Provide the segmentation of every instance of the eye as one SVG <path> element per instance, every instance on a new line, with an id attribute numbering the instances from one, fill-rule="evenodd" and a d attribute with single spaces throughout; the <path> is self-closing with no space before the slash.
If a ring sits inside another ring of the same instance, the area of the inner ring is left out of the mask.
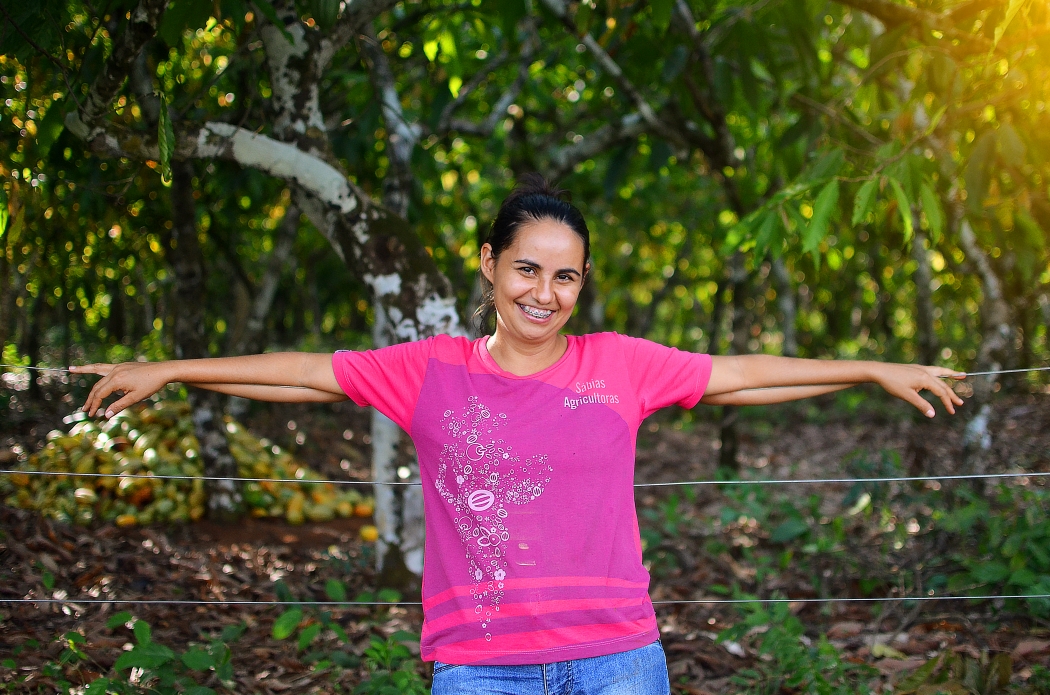
<path id="1" fill-rule="evenodd" d="M 518 268 L 518 270 L 526 274 L 530 275 L 535 273 L 535 269 L 530 266 L 523 266 Z"/>

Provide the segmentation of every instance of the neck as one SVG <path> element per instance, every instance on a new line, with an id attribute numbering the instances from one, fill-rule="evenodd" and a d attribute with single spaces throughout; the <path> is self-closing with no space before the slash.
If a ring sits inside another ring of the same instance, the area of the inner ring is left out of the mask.
<path id="1" fill-rule="evenodd" d="M 538 343 L 513 339 L 497 325 L 495 333 L 488 339 L 486 346 L 489 353 L 501 369 L 518 376 L 527 376 L 541 371 L 557 362 L 565 353 L 568 342 L 566 336 L 558 334 L 542 342 Z"/>

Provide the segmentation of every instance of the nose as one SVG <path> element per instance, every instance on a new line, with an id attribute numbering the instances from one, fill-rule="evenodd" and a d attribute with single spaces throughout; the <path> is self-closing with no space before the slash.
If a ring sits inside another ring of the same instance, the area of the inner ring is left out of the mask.
<path id="1" fill-rule="evenodd" d="M 548 304 L 554 299 L 553 278 L 541 277 L 538 281 L 534 292 L 537 302 L 542 305 Z"/>

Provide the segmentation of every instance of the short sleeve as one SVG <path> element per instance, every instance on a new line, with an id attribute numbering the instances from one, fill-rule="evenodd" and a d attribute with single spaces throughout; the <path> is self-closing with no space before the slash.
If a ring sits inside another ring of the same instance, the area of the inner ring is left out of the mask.
<path id="1" fill-rule="evenodd" d="M 433 337 L 422 341 L 410 342 L 367 351 L 336 351 L 332 359 L 333 372 L 341 388 L 358 406 L 373 406 L 405 430 L 410 431 L 411 421 L 426 372 L 429 357 L 433 347 Z"/>
<path id="2" fill-rule="evenodd" d="M 630 380 L 641 408 L 641 419 L 647 417 L 657 410 L 672 405 L 691 408 L 697 404 L 703 395 L 710 380 L 712 361 L 710 355 L 689 352 L 661 345 L 650 341 L 621 335 L 619 339 L 625 358 Z"/>

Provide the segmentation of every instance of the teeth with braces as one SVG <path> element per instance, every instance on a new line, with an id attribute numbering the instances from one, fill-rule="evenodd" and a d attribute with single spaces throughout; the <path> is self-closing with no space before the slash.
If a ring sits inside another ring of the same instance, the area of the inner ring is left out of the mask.
<path id="1" fill-rule="evenodd" d="M 553 310 L 544 310 L 524 305 L 519 305 L 526 314 L 538 319 L 544 319 L 549 317 L 553 312 Z"/>

